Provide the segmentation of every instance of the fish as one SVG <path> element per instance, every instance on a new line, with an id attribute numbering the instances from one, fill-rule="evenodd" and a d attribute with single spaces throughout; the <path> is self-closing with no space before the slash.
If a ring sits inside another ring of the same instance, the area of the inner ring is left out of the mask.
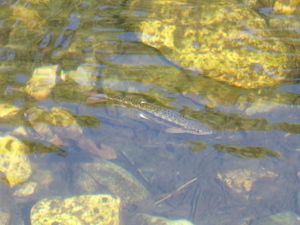
<path id="1" fill-rule="evenodd" d="M 114 104 L 126 107 L 133 108 L 140 110 L 169 123 L 176 126 L 168 129 L 167 128 L 167 132 L 172 133 L 188 133 L 198 135 L 209 135 L 213 133 L 212 130 L 203 125 L 196 120 L 187 118 L 178 112 L 174 110 L 166 109 L 151 103 L 147 102 L 145 99 L 134 96 L 126 95 L 110 95 L 102 93 L 91 93 L 87 99 L 87 103 L 92 104 L 104 102 L 108 101 Z"/>

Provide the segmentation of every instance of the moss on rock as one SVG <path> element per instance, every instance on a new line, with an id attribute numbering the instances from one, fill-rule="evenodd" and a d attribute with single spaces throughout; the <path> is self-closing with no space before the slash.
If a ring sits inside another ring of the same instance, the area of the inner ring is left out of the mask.
<path id="1" fill-rule="evenodd" d="M 10 186 L 14 186 L 24 182 L 30 177 L 32 172 L 30 163 L 26 156 L 26 152 L 28 152 L 28 147 L 16 138 L 12 136 L 5 136 L 0 138 L 0 172 L 4 173 L 8 182 Z"/>
<path id="2" fill-rule="evenodd" d="M 31 210 L 31 225 L 51 225 L 55 224 L 68 225 L 82 225 L 87 224 L 94 225 L 92 224 L 111 225 L 120 225 L 120 217 L 119 213 L 120 207 L 120 199 L 113 197 L 110 195 L 103 194 L 101 195 L 86 195 L 78 196 L 62 199 L 63 198 L 43 199 L 35 204 Z"/>
<path id="3" fill-rule="evenodd" d="M 184 68 L 199 71 L 203 74 L 219 81 L 222 81 L 232 85 L 244 88 L 256 88 L 275 85 L 286 78 L 289 74 L 289 69 L 294 63 L 293 59 L 289 56 L 290 48 L 269 32 L 266 22 L 260 15 L 245 5 L 239 4 L 235 1 L 215 0 L 211 2 L 186 0 L 173 2 L 175 1 L 156 0 L 152 1 L 140 0 L 134 0 L 130 7 L 132 14 L 143 9 L 147 9 L 143 18 L 139 17 L 136 24 L 137 30 L 140 33 L 141 41 L 148 45 L 157 49 L 166 57 L 173 62 Z"/>
<path id="4" fill-rule="evenodd" d="M 276 13 L 288 15 L 300 15 L 300 0 L 277 0 L 275 3 L 273 8 Z"/>

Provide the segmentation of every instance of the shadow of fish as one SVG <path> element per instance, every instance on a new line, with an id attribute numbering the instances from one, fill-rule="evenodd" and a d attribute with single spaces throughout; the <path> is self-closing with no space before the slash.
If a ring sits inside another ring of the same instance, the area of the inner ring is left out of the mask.
<path id="1" fill-rule="evenodd" d="M 172 133 L 188 133 L 198 135 L 208 135 L 213 133 L 212 131 L 195 120 L 189 119 L 185 117 L 179 113 L 175 111 L 163 108 L 153 104 L 149 103 L 143 99 L 134 96 L 112 95 L 93 93 L 87 99 L 87 103 L 93 104 L 94 103 L 98 103 L 108 101 L 121 106 L 129 107 L 137 109 L 147 113 L 156 117 L 171 124 L 177 126 L 167 129 L 167 132 Z"/>

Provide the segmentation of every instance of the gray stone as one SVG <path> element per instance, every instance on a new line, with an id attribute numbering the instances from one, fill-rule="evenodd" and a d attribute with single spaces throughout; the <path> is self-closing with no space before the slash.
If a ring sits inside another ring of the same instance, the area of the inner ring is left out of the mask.
<path id="1" fill-rule="evenodd" d="M 74 179 L 74 186 L 76 190 L 80 192 L 95 193 L 103 191 L 103 188 L 116 196 L 120 197 L 122 201 L 126 204 L 133 204 L 144 200 L 148 197 L 148 192 L 145 188 L 137 179 L 124 169 L 116 164 L 105 160 L 98 159 L 93 162 L 89 163 L 82 163 L 78 165 L 73 167 Z"/>
<path id="2" fill-rule="evenodd" d="M 252 224 L 250 225 L 299 225 L 300 223 L 300 216 L 292 212 L 286 211 L 288 212 L 283 212 L 276 214 L 263 218 Z"/>

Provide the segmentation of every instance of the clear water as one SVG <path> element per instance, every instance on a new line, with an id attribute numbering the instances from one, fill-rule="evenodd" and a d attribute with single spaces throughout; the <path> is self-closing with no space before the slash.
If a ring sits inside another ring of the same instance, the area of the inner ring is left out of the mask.
<path id="1" fill-rule="evenodd" d="M 32 205 L 40 199 L 53 196 L 73 196 L 78 194 L 73 185 L 74 165 L 93 160 L 104 155 L 80 145 L 66 129 L 56 134 L 67 143 L 58 149 L 42 137 L 36 137 L 23 113 L 32 106 L 39 106 L 49 110 L 53 107 L 60 107 L 69 111 L 77 120 L 83 131 L 81 139 L 90 139 L 98 146 L 109 146 L 116 154 L 116 159 L 111 160 L 124 168 L 141 182 L 150 193 L 150 198 L 138 204 L 123 206 L 122 224 L 135 224 L 135 216 L 139 213 L 146 213 L 171 218 L 185 218 L 197 225 L 230 225 L 249 224 L 259 218 L 284 211 L 300 212 L 299 186 L 300 172 L 300 115 L 299 82 L 296 78 L 272 88 L 246 90 L 215 81 L 202 75 L 180 68 L 168 60 L 156 50 L 141 43 L 129 17 L 127 7 L 130 1 L 65 1 L 51 2 L 50 6 L 32 4 L 21 1 L 1 1 L 0 40 L 1 47 L 0 86 L 1 102 L 15 105 L 21 108 L 21 112 L 12 119 L 4 119 L 0 121 L 0 129 L 3 135 L 12 133 L 15 128 L 22 126 L 30 130 L 30 135 L 25 138 L 31 150 L 28 156 L 37 169 L 51 173 L 54 181 L 43 185 L 44 189 L 32 197 L 10 197 L 11 215 L 29 225 L 29 213 Z M 213 130 L 213 135 L 201 136 L 190 134 L 177 134 L 165 132 L 172 125 L 147 114 L 148 120 L 139 115 L 145 111 L 109 103 L 92 105 L 86 103 L 86 95 L 91 91 L 133 93 L 142 97 L 155 104 L 168 107 L 198 121 Z M 35 68 L 48 65 L 59 65 L 62 71 L 76 70 L 79 66 L 88 65 L 93 71 L 94 80 L 90 82 L 83 77 L 85 88 L 73 81 L 62 80 L 56 84 L 47 98 L 37 101 L 23 91 Z M 238 169 L 254 171 L 252 177 L 258 176 L 266 171 L 272 171 L 277 178 L 258 178 L 249 191 L 235 191 L 225 184 L 219 176 Z M 30 14 L 24 17 L 13 15 L 12 8 L 13 4 L 32 9 L 41 14 L 41 21 L 30 20 Z M 135 10 L 136 15 L 142 18 L 147 9 Z"/>

